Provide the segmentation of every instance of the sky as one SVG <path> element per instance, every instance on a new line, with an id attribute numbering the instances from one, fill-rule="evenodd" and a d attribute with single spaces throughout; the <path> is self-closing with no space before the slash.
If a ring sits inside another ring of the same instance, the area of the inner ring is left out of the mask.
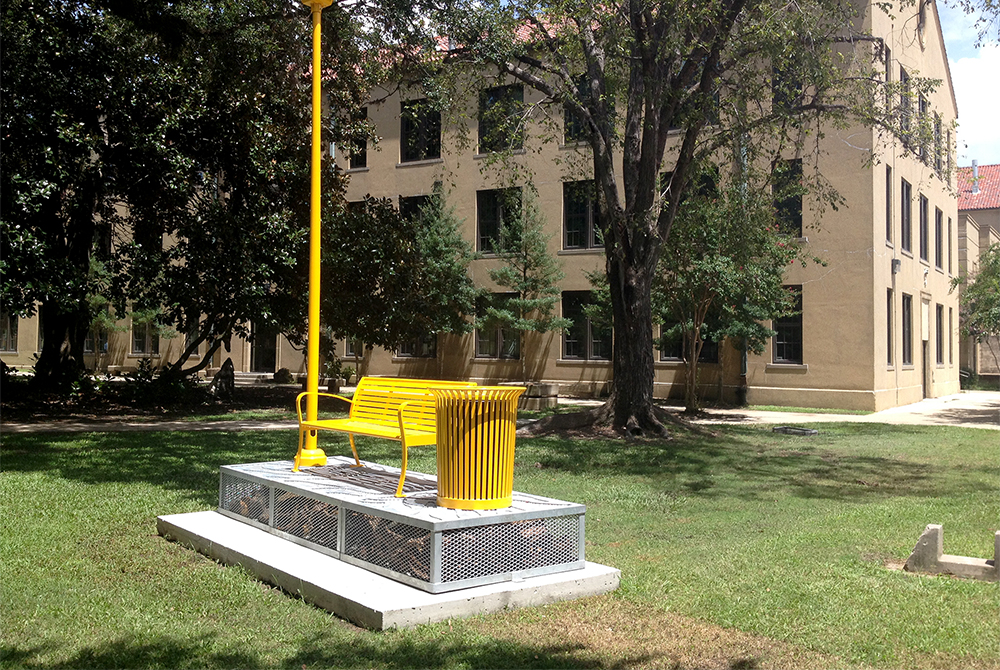
<path id="1" fill-rule="evenodd" d="M 1000 80 L 1000 44 L 994 42 L 975 48 L 977 32 L 974 26 L 975 18 L 949 6 L 943 1 L 938 1 L 937 5 L 948 55 L 952 80 L 959 110 L 959 122 L 957 156 L 957 165 L 963 167 L 971 165 L 972 160 L 977 160 L 980 165 L 1000 164 Z"/>

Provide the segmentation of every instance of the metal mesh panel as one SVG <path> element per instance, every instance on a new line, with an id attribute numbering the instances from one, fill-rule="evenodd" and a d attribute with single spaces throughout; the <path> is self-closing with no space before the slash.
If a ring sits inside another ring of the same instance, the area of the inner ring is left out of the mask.
<path id="1" fill-rule="evenodd" d="M 424 581 L 429 581 L 430 573 L 431 533 L 427 530 L 413 526 L 347 509 L 346 514 L 345 543 L 344 554 Z"/>
<path id="2" fill-rule="evenodd" d="M 274 528 L 330 549 L 337 550 L 337 540 L 338 506 L 329 503 L 315 500 L 297 493 L 276 488 L 274 507 Z"/>
<path id="3" fill-rule="evenodd" d="M 270 515 L 270 487 L 262 484 L 223 473 L 221 478 L 219 507 L 263 524 L 268 524 Z"/>
<path id="4" fill-rule="evenodd" d="M 580 516 L 574 515 L 518 521 L 484 526 L 446 530 L 442 532 L 441 582 L 448 582 L 569 563 L 580 560 Z"/>

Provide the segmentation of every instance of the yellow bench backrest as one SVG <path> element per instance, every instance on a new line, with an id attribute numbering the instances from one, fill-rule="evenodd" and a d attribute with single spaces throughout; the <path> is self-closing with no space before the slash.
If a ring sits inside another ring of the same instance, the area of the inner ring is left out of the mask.
<path id="1" fill-rule="evenodd" d="M 404 426 L 409 430 L 436 432 L 436 418 L 435 397 L 428 389 L 446 387 L 474 387 L 478 385 L 474 382 L 459 382 L 383 377 L 364 377 L 359 382 L 352 400 L 350 419 L 396 427 L 398 423 L 398 410 L 403 403 L 408 403 L 404 411 Z"/>

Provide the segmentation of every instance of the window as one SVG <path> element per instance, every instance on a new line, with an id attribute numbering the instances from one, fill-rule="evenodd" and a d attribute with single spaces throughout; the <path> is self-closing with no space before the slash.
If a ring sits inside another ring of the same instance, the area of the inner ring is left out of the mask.
<path id="1" fill-rule="evenodd" d="M 418 195 L 414 196 L 399 196 L 399 210 L 401 218 L 406 221 L 415 222 L 419 219 L 423 210 L 429 203 L 432 196 L 428 195 Z"/>
<path id="2" fill-rule="evenodd" d="M 904 178 L 901 182 L 901 194 L 900 198 L 901 212 L 901 245 L 903 250 L 910 253 L 912 249 L 912 187 Z"/>
<path id="3" fill-rule="evenodd" d="M 921 260 L 927 261 L 929 257 L 928 254 L 929 238 L 929 222 L 928 201 L 926 197 L 921 194 L 919 196 L 919 256 Z"/>
<path id="4" fill-rule="evenodd" d="M 943 212 L 939 209 L 935 208 L 934 248 L 935 250 L 935 265 L 938 269 L 942 269 L 943 265 Z"/>
<path id="5" fill-rule="evenodd" d="M 436 334 L 430 334 L 421 338 L 405 341 L 399 344 L 396 353 L 397 357 L 430 358 L 436 358 Z"/>
<path id="6" fill-rule="evenodd" d="M 520 217 L 521 201 L 521 188 L 508 188 L 481 191 L 477 192 L 477 250 L 484 253 L 495 253 L 501 250 L 503 245 L 515 242 L 517 231 L 512 228 Z"/>
<path id="7" fill-rule="evenodd" d="M 891 167 L 886 165 L 885 200 L 885 221 L 886 241 L 891 242 L 893 238 L 892 233 L 892 171 Z"/>
<path id="8" fill-rule="evenodd" d="M 947 224 L 947 270 L 949 275 L 953 273 L 952 262 L 953 247 L 952 244 L 952 220 L 949 216 Z"/>
<path id="9" fill-rule="evenodd" d="M 891 49 L 883 44 L 883 49 L 885 82 L 887 85 L 892 83 L 892 58 Z M 887 107 L 891 105 L 891 97 L 889 91 L 889 85 L 886 88 L 886 103 Z"/>
<path id="10" fill-rule="evenodd" d="M 802 162 L 798 159 L 785 161 L 778 161 L 775 166 L 773 192 L 775 212 L 779 229 L 782 233 L 801 238 L 803 221 L 802 202 L 803 191 L 802 184 Z"/>
<path id="11" fill-rule="evenodd" d="M 951 137 L 951 132 L 949 129 L 946 133 L 946 144 L 945 148 L 947 172 L 950 174 L 952 167 Z"/>
<path id="12" fill-rule="evenodd" d="M 108 352 L 108 331 L 103 328 L 91 328 L 87 333 L 84 343 L 83 353 L 94 354 L 104 354 Z"/>
<path id="13" fill-rule="evenodd" d="M 949 307 L 948 314 L 948 353 L 949 365 L 953 365 L 954 361 L 953 357 L 954 347 L 953 349 L 954 341 L 954 331 L 953 308 Z"/>
<path id="14" fill-rule="evenodd" d="M 569 144 L 586 141 L 588 133 L 585 123 L 572 112 L 569 107 L 564 106 L 564 143 Z M 586 100 L 590 95 L 590 90 L 589 81 L 585 75 L 581 75 L 574 79 L 581 100 Z"/>
<path id="15" fill-rule="evenodd" d="M 357 169 L 367 167 L 367 139 L 360 135 L 351 141 L 350 146 L 349 169 Z M 357 121 L 364 121 L 367 117 L 367 108 L 362 108 L 358 113 Z"/>
<path id="16" fill-rule="evenodd" d="M 37 313 L 37 347 L 36 351 L 41 352 L 44 344 L 44 323 L 43 314 L 40 309 Z"/>
<path id="17" fill-rule="evenodd" d="M 942 155 L 942 123 L 940 115 L 936 113 L 934 115 L 934 159 L 935 169 L 939 177 L 941 176 L 943 164 Z"/>
<path id="18" fill-rule="evenodd" d="M 802 103 L 803 86 L 801 81 L 782 67 L 773 67 L 772 72 L 772 108 L 776 111 L 791 112 Z"/>
<path id="19" fill-rule="evenodd" d="M 912 107 L 910 101 L 910 95 L 909 76 L 901 66 L 900 71 L 900 94 L 899 107 L 898 111 L 900 120 L 900 131 L 902 143 L 905 147 L 909 147 L 911 139 L 911 123 Z"/>
<path id="20" fill-rule="evenodd" d="M 676 322 L 671 323 L 665 323 L 661 325 L 661 334 L 658 345 L 661 361 L 680 361 L 685 360 L 683 345 L 683 334 L 678 332 L 668 337 L 666 333 L 675 326 Z M 703 345 L 697 361 L 704 363 L 718 363 L 719 357 L 719 344 L 712 339 L 703 337 Z"/>
<path id="21" fill-rule="evenodd" d="M 489 302 L 482 300 L 477 307 L 481 327 L 476 328 L 476 342 L 475 357 L 480 358 L 503 359 L 519 359 L 519 334 L 517 330 L 503 327 L 494 323 L 490 323 L 487 312 L 490 303 L 501 309 L 505 308 L 505 303 L 517 294 L 494 294 Z"/>
<path id="22" fill-rule="evenodd" d="M 920 158 L 925 164 L 929 164 L 929 153 L 927 145 L 928 138 L 923 130 L 927 127 L 928 103 L 924 96 L 920 95 L 918 101 L 918 118 L 919 126 L 921 130 L 917 149 L 917 153 Z"/>
<path id="23" fill-rule="evenodd" d="M 144 355 L 155 356 L 159 355 L 159 336 L 153 323 L 138 323 L 133 320 L 132 325 L 132 348 L 131 353 L 135 355 Z"/>
<path id="24" fill-rule="evenodd" d="M 433 108 L 428 99 L 414 100 L 401 103 L 401 135 L 400 158 L 401 162 L 417 161 L 441 158 L 441 115 L 439 110 Z"/>
<path id="25" fill-rule="evenodd" d="M 592 303 L 591 291 L 568 291 L 562 293 L 562 316 L 572 322 L 563 334 L 563 358 L 585 360 L 610 360 L 612 353 L 612 332 L 610 327 L 602 328 L 595 326 L 584 312 L 584 307 Z"/>
<path id="26" fill-rule="evenodd" d="M 523 145 L 523 131 L 520 124 L 523 105 L 523 87 L 519 85 L 509 85 L 490 88 L 480 92 L 479 109 L 479 150 L 481 154 L 512 149 L 520 149 Z"/>
<path id="27" fill-rule="evenodd" d="M 345 340 L 345 356 L 360 358 L 364 356 L 364 343 L 359 339 L 353 339 L 349 338 Z"/>
<path id="28" fill-rule="evenodd" d="M 803 364 L 803 331 L 801 286 L 786 287 L 795 294 L 794 314 L 777 318 L 773 323 L 773 328 L 776 333 L 774 337 L 774 363 L 785 364 Z"/>
<path id="29" fill-rule="evenodd" d="M 18 331 L 18 317 L 11 314 L 6 310 L 0 310 L 0 351 L 9 352 L 16 352 L 18 343 L 17 339 Z"/>
<path id="30" fill-rule="evenodd" d="M 935 310 L 935 336 L 936 362 L 939 366 L 944 364 L 944 309 L 943 305 L 937 304 Z"/>
<path id="31" fill-rule="evenodd" d="M 893 341 L 894 337 L 893 322 L 893 293 L 892 289 L 887 289 L 886 312 L 886 324 L 887 322 L 886 335 L 887 365 L 893 366 Z"/>
<path id="32" fill-rule="evenodd" d="M 593 180 L 569 182 L 564 183 L 564 249 L 582 249 L 599 247 L 603 246 L 595 196 L 595 184 Z"/>
<path id="33" fill-rule="evenodd" d="M 902 298 L 902 312 L 901 316 L 902 340 L 902 365 L 913 365 L 913 350 L 912 331 L 913 327 L 912 318 L 912 296 L 903 293 Z"/>

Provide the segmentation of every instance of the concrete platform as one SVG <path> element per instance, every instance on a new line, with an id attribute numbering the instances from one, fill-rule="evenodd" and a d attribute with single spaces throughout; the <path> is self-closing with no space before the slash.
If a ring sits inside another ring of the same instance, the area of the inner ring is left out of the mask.
<path id="1" fill-rule="evenodd" d="M 606 593 L 617 589 L 620 581 L 620 570 L 587 561 L 583 569 L 435 594 L 411 587 L 267 533 L 213 511 L 157 517 L 157 530 L 160 535 L 186 545 L 224 564 L 241 566 L 258 577 L 354 623 L 372 629 L 402 628 L 516 608 L 535 606 Z"/>

